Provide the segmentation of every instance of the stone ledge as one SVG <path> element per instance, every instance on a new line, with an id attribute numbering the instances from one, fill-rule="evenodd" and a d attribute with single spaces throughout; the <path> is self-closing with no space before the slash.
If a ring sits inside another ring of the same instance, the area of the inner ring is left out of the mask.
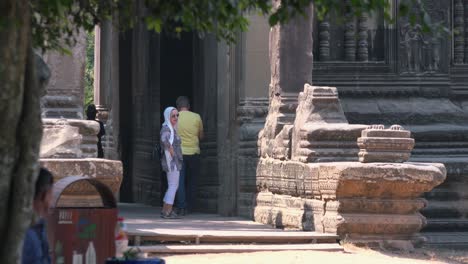
<path id="1" fill-rule="evenodd" d="M 40 159 L 40 165 L 48 169 L 53 175 L 55 181 L 68 176 L 85 176 L 97 179 L 109 187 L 115 196 L 118 194 L 123 176 L 123 172 L 122 163 L 119 161 L 93 158 L 87 158 L 85 159 Z M 93 186 L 85 182 L 79 182 L 70 186 L 64 193 L 62 201 L 59 205 L 62 206 L 76 207 L 91 206 L 100 206 L 101 204 L 100 198 L 97 194 Z"/>

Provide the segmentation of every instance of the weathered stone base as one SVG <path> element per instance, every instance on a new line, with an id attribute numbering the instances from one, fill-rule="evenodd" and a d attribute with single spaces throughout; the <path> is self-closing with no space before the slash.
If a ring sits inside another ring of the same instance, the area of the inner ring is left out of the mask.
<path id="1" fill-rule="evenodd" d="M 370 163 L 348 162 L 318 163 L 303 163 L 270 159 L 261 159 L 257 168 L 257 185 L 260 191 L 257 195 L 254 217 L 256 221 L 284 228 L 289 228 L 338 234 L 342 239 L 349 238 L 363 243 L 389 241 L 416 241 L 417 234 L 426 223 L 425 217 L 418 212 L 427 204 L 420 196 L 442 182 L 445 178 L 446 172 L 443 164 L 405 163 Z"/>
<path id="2" fill-rule="evenodd" d="M 122 180 L 123 174 L 122 163 L 119 161 L 102 159 L 89 158 L 85 159 L 41 159 L 39 164 L 51 171 L 54 176 L 54 182 L 68 176 L 86 176 L 97 179 L 106 185 L 111 189 L 115 196 L 117 196 Z M 65 191 L 60 200 L 59 205 L 61 207 L 87 207 L 102 206 L 101 198 L 96 192 L 93 186 L 86 182 L 79 182 L 72 185 Z"/>
<path id="3" fill-rule="evenodd" d="M 325 232 L 322 225 L 324 201 L 312 199 L 308 199 L 286 195 L 279 195 L 264 191 L 257 194 L 256 201 L 256 205 L 254 209 L 254 221 L 272 225 L 279 228 L 290 229 L 295 229 L 307 231 Z"/>

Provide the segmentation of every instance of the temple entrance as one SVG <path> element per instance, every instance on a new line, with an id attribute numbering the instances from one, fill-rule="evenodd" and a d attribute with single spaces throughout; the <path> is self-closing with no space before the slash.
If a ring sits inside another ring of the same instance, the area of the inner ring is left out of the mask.
<path id="1" fill-rule="evenodd" d="M 187 96 L 193 101 L 193 87 L 194 89 L 193 80 L 193 33 L 183 33 L 179 38 L 165 34 L 162 34 L 160 44 L 161 56 L 160 85 L 161 83 L 160 98 L 161 125 L 164 121 L 164 112 L 165 108 L 171 106 L 176 107 L 176 99 L 180 96 Z M 164 172 L 161 172 L 160 177 L 161 184 L 160 187 L 160 204 L 162 204 L 165 191 L 167 188 L 167 179 Z"/>
<path id="2" fill-rule="evenodd" d="M 178 38 L 163 34 L 158 35 L 141 28 L 136 28 L 131 31 L 121 35 L 119 51 L 120 61 L 120 106 L 122 110 L 120 116 L 120 129 L 121 155 L 124 166 L 124 178 L 119 199 L 124 202 L 133 202 L 159 206 L 166 187 L 166 179 L 161 172 L 159 160 L 153 154 L 154 145 L 158 143 L 160 128 L 163 121 L 163 111 L 168 106 L 174 106 L 178 96 L 184 95 L 190 98 L 192 110 L 200 114 L 204 122 L 205 138 L 201 143 L 202 154 L 201 171 L 201 179 L 198 180 L 199 190 L 198 201 L 204 200 L 203 211 L 216 212 L 218 188 L 219 184 L 217 169 L 217 120 L 216 65 L 216 41 L 213 37 L 201 40 L 193 33 L 184 33 Z"/>

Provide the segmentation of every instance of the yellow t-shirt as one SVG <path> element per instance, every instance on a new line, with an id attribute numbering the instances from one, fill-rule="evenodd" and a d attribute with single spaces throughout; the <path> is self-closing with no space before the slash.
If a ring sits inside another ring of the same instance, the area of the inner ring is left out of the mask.
<path id="1" fill-rule="evenodd" d="M 182 151 L 183 155 L 189 155 L 200 154 L 199 141 L 199 135 L 203 130 L 203 126 L 201 118 L 199 114 L 189 111 L 179 111 L 178 126 L 178 130 L 177 130 L 182 142 L 181 147 L 182 145 Z"/>

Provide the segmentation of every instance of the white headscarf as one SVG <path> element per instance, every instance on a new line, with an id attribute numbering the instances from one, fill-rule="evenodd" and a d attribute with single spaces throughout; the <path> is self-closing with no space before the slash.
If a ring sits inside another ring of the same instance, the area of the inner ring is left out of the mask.
<path id="1" fill-rule="evenodd" d="M 164 111 L 164 121 L 163 125 L 169 126 L 168 127 L 170 130 L 170 136 L 169 140 L 172 145 L 174 138 L 174 129 L 176 128 L 173 128 L 170 120 L 171 116 L 170 116 L 172 111 L 177 108 L 174 107 L 167 107 Z"/>
<path id="2" fill-rule="evenodd" d="M 163 126 L 166 125 L 170 130 L 170 134 L 169 141 L 171 146 L 174 140 L 174 129 L 175 129 L 172 125 L 170 121 L 171 116 L 171 112 L 177 108 L 171 107 L 167 107 L 164 111 L 164 120 Z M 165 150 L 164 152 L 165 154 L 168 170 L 171 171 L 176 168 L 171 168 L 171 163 L 172 159 L 173 159 L 168 150 Z"/>

